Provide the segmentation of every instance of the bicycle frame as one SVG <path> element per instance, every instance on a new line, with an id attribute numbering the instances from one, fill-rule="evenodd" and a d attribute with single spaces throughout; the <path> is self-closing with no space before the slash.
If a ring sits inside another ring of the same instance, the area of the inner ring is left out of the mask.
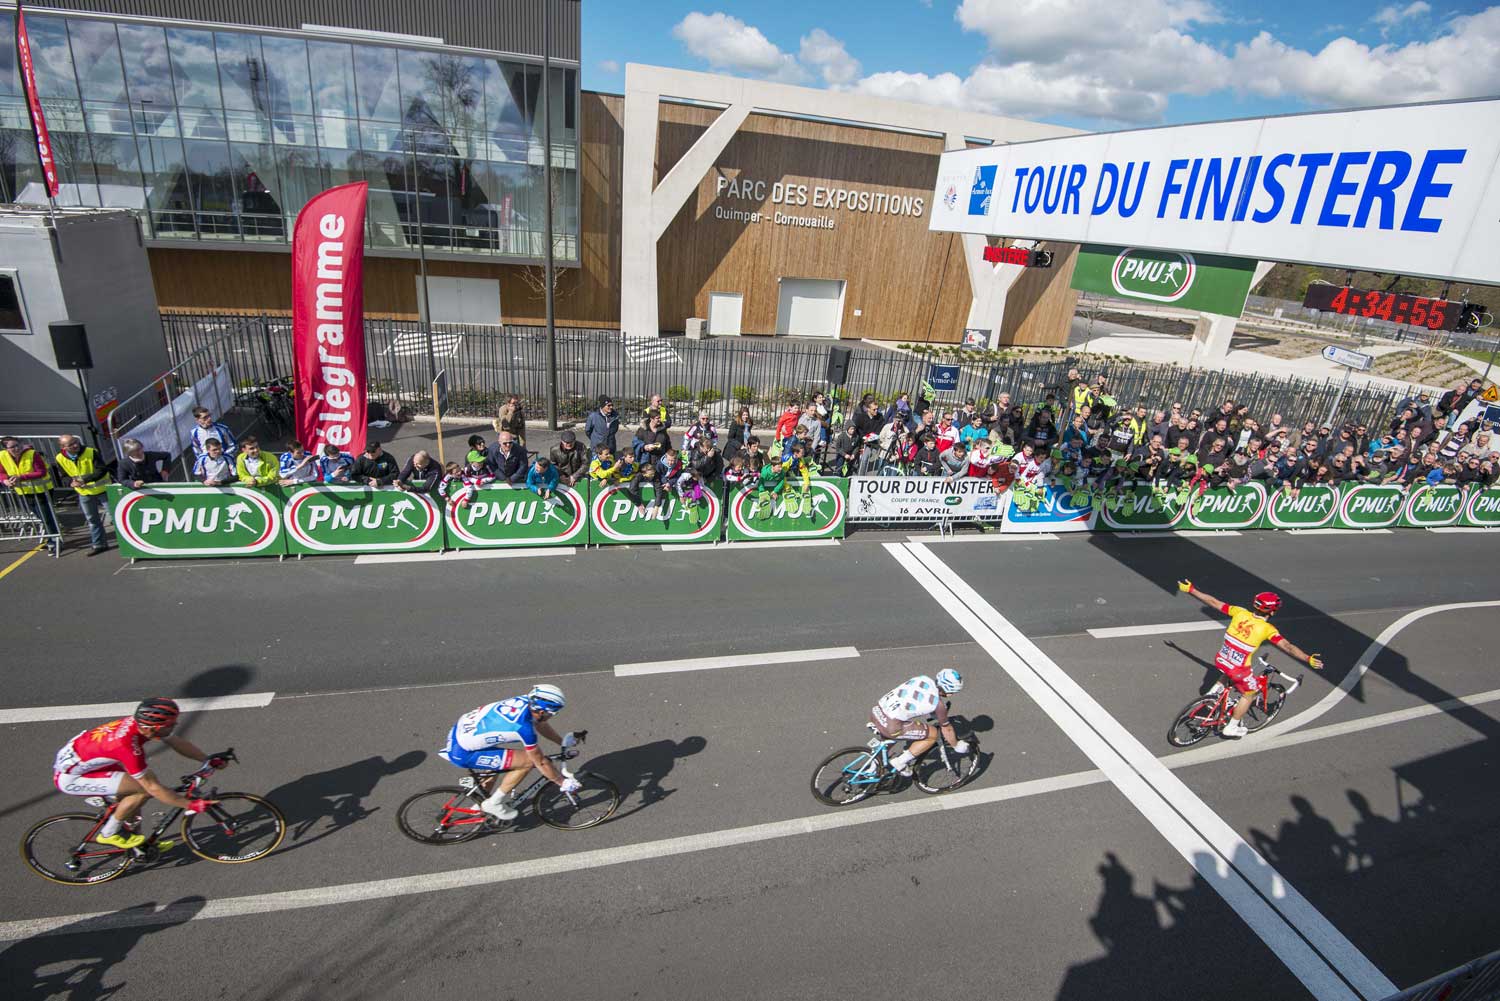
<path id="1" fill-rule="evenodd" d="M 129 853 L 142 857 L 157 844 L 161 837 L 184 812 L 181 807 L 172 807 L 164 813 L 143 844 L 129 849 L 100 845 L 94 839 L 97 833 L 118 808 L 118 798 L 109 803 L 96 819 L 94 824 L 72 852 L 72 861 L 66 866 L 70 869 L 76 869 L 79 860 Z M 214 771 L 205 767 L 184 778 L 174 791 L 191 798 Z M 223 755 L 233 760 L 232 750 Z"/>
<path id="2" fill-rule="evenodd" d="M 467 769 L 468 774 L 474 783 L 474 789 L 464 791 L 444 805 L 444 811 L 440 823 L 456 827 L 490 822 L 494 819 L 477 805 L 488 795 L 493 782 L 498 781 L 505 771 L 478 771 Z M 549 780 L 539 773 L 529 784 L 516 793 L 512 805 L 519 811 L 534 799 Z M 560 753 L 547 756 L 550 760 L 561 761 L 576 756 Z M 473 807 L 460 805 L 466 799 L 476 803 Z"/>
<path id="3" fill-rule="evenodd" d="M 1301 679 L 1288 676 L 1271 666 L 1266 657 L 1257 657 L 1257 664 L 1262 669 L 1257 676 L 1260 682 L 1253 705 L 1258 704 L 1262 710 L 1269 710 L 1269 686 L 1266 680 L 1273 675 L 1279 676 L 1289 683 L 1284 695 L 1289 697 L 1301 683 Z M 1225 677 L 1226 681 L 1209 715 L 1204 722 L 1205 726 L 1218 726 L 1228 722 L 1235 704 L 1241 695 Z"/>

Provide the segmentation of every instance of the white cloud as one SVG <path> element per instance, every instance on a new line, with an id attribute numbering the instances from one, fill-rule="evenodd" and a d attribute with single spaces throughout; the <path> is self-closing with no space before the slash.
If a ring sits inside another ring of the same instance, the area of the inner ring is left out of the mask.
<path id="1" fill-rule="evenodd" d="M 733 16 L 720 12 L 710 14 L 694 11 L 685 16 L 672 30 L 673 36 L 681 41 L 690 54 L 707 62 L 711 68 L 743 73 L 788 82 L 796 82 L 806 78 L 806 73 L 793 56 L 782 51 L 757 28 Z"/>
<path id="2" fill-rule="evenodd" d="M 832 87 L 840 87 L 850 84 L 860 76 L 861 64 L 847 52 L 844 43 L 821 28 L 815 28 L 800 40 L 799 58 L 802 65 L 819 71 L 825 83 Z"/>
<path id="3" fill-rule="evenodd" d="M 618 73 L 621 67 L 619 61 L 609 59 L 599 61 L 598 67 L 601 72 L 611 74 Z"/>
<path id="4" fill-rule="evenodd" d="M 1394 4 L 1383 7 L 1371 18 L 1375 23 L 1382 26 L 1383 33 L 1405 21 L 1428 14 L 1431 10 L 1430 4 L 1421 0 L 1415 0 L 1403 7 Z"/>

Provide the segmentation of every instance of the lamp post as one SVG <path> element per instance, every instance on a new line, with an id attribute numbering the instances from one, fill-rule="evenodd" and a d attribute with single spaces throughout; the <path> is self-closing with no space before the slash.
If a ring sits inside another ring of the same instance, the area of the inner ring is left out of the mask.
<path id="1" fill-rule="evenodd" d="M 552 0 L 543 0 L 543 70 L 542 111 L 544 118 L 544 150 L 545 250 L 544 263 L 546 346 L 547 410 L 548 426 L 552 431 L 558 428 L 557 357 L 554 293 L 554 239 L 552 155 L 550 60 Z"/>

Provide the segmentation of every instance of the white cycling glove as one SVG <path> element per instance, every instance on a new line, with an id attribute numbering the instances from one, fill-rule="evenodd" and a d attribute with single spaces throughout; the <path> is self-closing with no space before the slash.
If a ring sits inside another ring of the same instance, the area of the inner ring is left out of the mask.
<path id="1" fill-rule="evenodd" d="M 575 732 L 570 731 L 562 737 L 561 746 L 566 749 L 572 748 L 576 746 L 578 742 Z"/>
<path id="2" fill-rule="evenodd" d="M 952 745 L 952 749 L 956 754 L 961 755 L 967 754 L 969 750 L 969 743 L 965 740 L 961 740 Z"/>
<path id="3" fill-rule="evenodd" d="M 569 775 L 560 785 L 560 791 L 565 794 L 579 791 L 582 787 L 581 782 Z"/>

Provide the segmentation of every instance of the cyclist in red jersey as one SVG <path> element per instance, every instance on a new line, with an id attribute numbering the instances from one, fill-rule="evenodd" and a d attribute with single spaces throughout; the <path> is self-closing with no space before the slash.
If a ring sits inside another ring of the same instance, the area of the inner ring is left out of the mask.
<path id="1" fill-rule="evenodd" d="M 187 798 L 162 785 L 146 765 L 144 742 L 157 738 L 185 757 L 221 768 L 227 763 L 223 758 L 210 758 L 192 742 L 171 735 L 181 711 L 174 700 L 153 697 L 142 702 L 131 717 L 111 721 L 79 733 L 59 750 L 54 761 L 54 785 L 64 793 L 77 796 L 118 796 L 117 805 L 94 839 L 100 843 L 126 849 L 139 847 L 146 839 L 135 831 L 138 813 L 148 797 L 192 813 L 200 812 L 215 801 Z"/>

